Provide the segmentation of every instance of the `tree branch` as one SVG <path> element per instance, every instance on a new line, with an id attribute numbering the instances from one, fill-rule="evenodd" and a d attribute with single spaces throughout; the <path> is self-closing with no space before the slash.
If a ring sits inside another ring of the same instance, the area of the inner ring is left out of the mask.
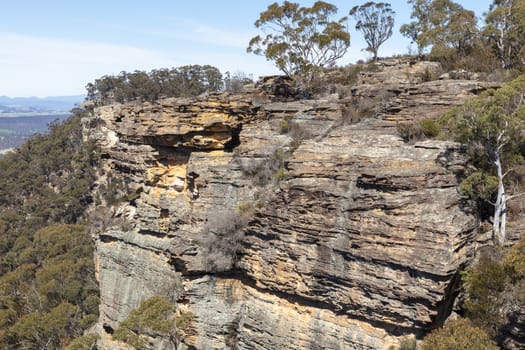
<path id="1" fill-rule="evenodd" d="M 515 198 L 525 195 L 525 192 L 520 192 L 522 193 L 515 194 L 507 197 L 506 200 L 507 201 L 509 201 Z"/>

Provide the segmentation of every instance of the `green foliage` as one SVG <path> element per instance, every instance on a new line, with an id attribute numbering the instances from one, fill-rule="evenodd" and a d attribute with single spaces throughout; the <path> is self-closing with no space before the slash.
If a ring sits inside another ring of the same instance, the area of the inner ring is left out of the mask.
<path id="1" fill-rule="evenodd" d="M 442 55 L 445 50 L 452 49 L 458 52 L 466 53 L 473 44 L 477 34 L 476 23 L 476 18 L 474 12 L 465 9 L 459 4 L 449 0 L 408 0 L 413 7 L 411 17 L 415 21 L 401 26 L 400 31 L 403 35 L 409 38 L 418 45 L 420 54 L 426 46 L 432 46 L 433 53 L 437 55 Z"/>
<path id="2" fill-rule="evenodd" d="M 349 14 L 357 21 L 355 28 L 363 33 L 364 38 L 368 46 L 366 50 L 373 54 L 373 59 L 377 61 L 378 48 L 387 40 L 391 37 L 394 24 L 394 17 L 395 13 L 391 8 L 391 4 L 382 2 L 376 3 L 370 1 L 360 6 L 356 6 L 351 9 Z"/>
<path id="3" fill-rule="evenodd" d="M 53 344 L 59 344 L 79 335 L 96 321 L 98 313 L 98 288 L 94 275 L 94 267 L 92 257 L 93 251 L 90 239 L 84 226 L 60 224 L 43 228 L 36 232 L 31 246 L 25 248 L 21 255 L 23 259 L 33 262 L 20 265 L 14 270 L 0 277 L 0 306 L 1 314 L 0 326 L 4 331 L 5 337 L 0 338 L 0 344 L 6 349 L 13 344 L 20 342 L 31 344 L 40 344 L 41 339 L 53 338 Z M 43 323 L 54 323 L 59 324 L 53 328 Z M 64 328 L 57 321 L 63 319 Z"/>
<path id="4" fill-rule="evenodd" d="M 509 68 L 516 67 L 523 68 L 524 65 L 523 58 L 525 54 L 525 38 L 522 36 L 525 31 L 525 0 L 494 0 L 490 7 L 490 10 L 485 17 L 486 25 L 483 29 L 484 36 L 488 38 L 490 42 L 497 54 L 502 68 Z"/>
<path id="5" fill-rule="evenodd" d="M 512 247 L 505 249 L 500 248 L 487 251 L 482 254 L 479 259 L 463 276 L 465 295 L 464 307 L 466 314 L 473 324 L 484 329 L 487 333 L 496 338 L 507 325 L 510 315 L 516 310 L 525 307 L 525 295 L 524 291 L 525 281 L 525 236 Z"/>
<path id="6" fill-rule="evenodd" d="M 418 123 L 421 128 L 424 135 L 429 138 L 433 138 L 437 137 L 440 133 L 441 132 L 441 128 L 437 122 L 431 119 L 423 119 L 418 122 Z"/>
<path id="7" fill-rule="evenodd" d="M 282 119 L 280 123 L 280 133 L 283 134 L 287 134 L 290 130 L 291 119 L 286 117 Z"/>
<path id="8" fill-rule="evenodd" d="M 493 195 L 497 189 L 498 184 L 498 180 L 496 176 L 491 175 L 485 172 L 477 170 L 473 172 L 462 181 L 459 186 L 460 191 L 462 194 L 479 201 L 488 201 L 492 200 Z"/>
<path id="9" fill-rule="evenodd" d="M 253 213 L 254 209 L 254 205 L 252 201 L 243 201 L 238 204 L 237 210 L 240 215 L 246 215 L 250 216 Z"/>
<path id="10" fill-rule="evenodd" d="M 492 257 L 487 254 L 483 254 L 473 270 L 463 276 L 464 282 L 467 287 L 467 297 L 464 305 L 467 315 L 477 326 L 481 326 L 485 329 L 490 330 L 491 334 L 495 334 L 502 321 L 503 316 L 500 311 L 503 300 L 497 297 L 505 291 L 506 276 L 505 271 L 499 259 Z"/>
<path id="11" fill-rule="evenodd" d="M 144 335 L 148 334 L 153 335 L 172 336 L 178 321 L 175 317 L 175 308 L 168 300 L 163 297 L 158 296 L 154 296 L 142 302 L 140 306 L 135 310 L 131 311 L 127 319 L 121 322 L 118 328 L 113 335 L 113 339 L 122 341 L 138 349 L 146 343 L 146 339 Z M 184 321 L 179 323 L 179 327 L 189 327 L 189 318 L 185 316 Z"/>
<path id="12" fill-rule="evenodd" d="M 218 69 L 212 66 L 206 65 L 189 65 L 176 68 L 153 70 L 150 72 L 136 71 L 129 73 L 124 71 L 116 76 L 104 76 L 87 85 L 88 98 L 99 104 L 107 104 L 115 102 L 122 102 L 140 99 L 142 100 L 153 101 L 161 97 L 181 97 L 196 96 L 205 92 L 215 92 L 221 90 L 223 86 L 222 75 Z"/>
<path id="13" fill-rule="evenodd" d="M 86 335 L 74 339 L 69 345 L 64 348 L 64 350 L 95 350 L 97 349 L 96 344 L 99 338 L 97 335 Z"/>
<path id="14" fill-rule="evenodd" d="M 195 320 L 195 316 L 190 312 L 182 312 L 180 313 L 175 318 L 175 325 L 178 331 L 178 335 L 187 334 L 191 332 L 192 323 L 193 324 Z"/>
<path id="15" fill-rule="evenodd" d="M 435 121 L 431 119 L 424 119 L 414 123 L 401 123 L 397 125 L 397 129 L 398 133 L 405 142 L 413 142 L 424 139 L 429 138 L 435 138 L 439 136 L 441 132 L 441 128 L 439 124 Z"/>
<path id="16" fill-rule="evenodd" d="M 34 349 L 57 349 L 69 343 L 72 335 L 79 335 L 78 318 L 76 314 L 78 311 L 78 307 L 67 302 L 63 302 L 45 313 L 36 312 L 22 316 L 15 325 L 9 328 L 6 334 L 11 343 L 21 348 Z"/>
<path id="17" fill-rule="evenodd" d="M 89 111 L 76 109 L 73 116 L 64 122 L 51 124 L 49 134 L 36 135 L 19 149 L 0 159 L 0 256 L 0 349 L 39 348 L 55 349 L 67 345 L 72 338 L 79 336 L 96 321 L 98 314 L 98 288 L 94 273 L 92 240 L 82 224 L 85 207 L 91 202 L 90 192 L 94 179 L 97 154 L 92 143 L 82 143 L 80 117 Z"/>
<path id="18" fill-rule="evenodd" d="M 75 110 L 73 116 L 62 123 L 51 124 L 49 134 L 38 135 L 29 140 L 19 149 L 0 159 L 0 201 L 3 205 L 0 211 L 0 221 L 7 221 L 11 232 L 16 229 L 11 225 L 18 225 L 16 232 L 30 231 L 49 223 L 61 222 L 68 223 L 75 223 L 82 215 L 85 206 L 91 202 L 90 187 L 95 177 L 94 165 L 98 159 L 93 144 L 82 144 L 80 118 L 86 112 L 82 110 Z M 33 213 L 26 219 L 20 219 L 28 213 Z"/>
<path id="19" fill-rule="evenodd" d="M 500 156 L 501 162 L 506 168 L 517 167 L 525 163 L 525 76 L 520 76 L 497 90 L 489 90 L 470 100 L 462 107 L 453 109 L 444 115 L 441 121 L 450 131 L 455 140 L 467 144 L 470 157 L 477 170 L 468 176 L 460 185 L 461 190 L 476 199 L 486 200 L 493 199 L 497 183 L 496 170 L 494 163 L 496 155 Z M 508 185 L 516 181 L 515 174 L 511 172 L 504 179 Z"/>
<path id="20" fill-rule="evenodd" d="M 512 247 L 502 259 L 502 264 L 508 277 L 510 278 L 511 282 L 515 283 L 521 280 L 525 280 L 525 238 L 523 238 Z"/>
<path id="21" fill-rule="evenodd" d="M 405 337 L 400 341 L 400 345 L 399 350 L 413 350 L 417 349 L 417 342 L 415 338 L 416 337 Z"/>
<path id="22" fill-rule="evenodd" d="M 275 174 L 274 175 L 275 181 L 279 182 L 280 181 L 287 177 L 287 172 L 285 168 L 279 168 Z"/>
<path id="23" fill-rule="evenodd" d="M 482 146 L 492 149 L 496 148 L 507 140 L 510 143 L 504 148 L 510 152 L 515 151 L 520 145 L 524 137 L 521 132 L 525 118 L 525 106 L 524 102 L 525 94 L 525 76 L 521 76 L 496 90 L 489 90 L 485 92 L 478 98 L 471 99 L 461 108 L 455 109 L 448 113 L 446 119 L 450 120 L 453 133 L 456 139 L 461 142 L 466 143 L 473 142 L 482 143 Z M 501 130 L 508 130 L 503 140 L 497 138 Z"/>
<path id="24" fill-rule="evenodd" d="M 274 3 L 268 6 L 267 10 L 261 13 L 259 18 L 254 25 L 266 34 L 263 38 L 259 35 L 252 38 L 246 51 L 259 55 L 264 55 L 266 59 L 275 63 L 277 67 L 287 75 L 298 74 L 304 74 L 309 75 L 318 68 L 332 65 L 345 54 L 350 44 L 350 37 L 345 24 L 347 18 L 343 17 L 337 20 L 331 19 L 337 12 L 337 6 L 321 1 L 317 1 L 310 7 L 302 7 L 297 3 L 286 1 L 281 5 Z"/>
<path id="25" fill-rule="evenodd" d="M 467 319 L 459 319 L 448 323 L 442 328 L 435 330 L 425 337 L 420 348 L 422 350 L 495 350 L 499 349 L 486 333 L 482 329 L 475 326 Z"/>

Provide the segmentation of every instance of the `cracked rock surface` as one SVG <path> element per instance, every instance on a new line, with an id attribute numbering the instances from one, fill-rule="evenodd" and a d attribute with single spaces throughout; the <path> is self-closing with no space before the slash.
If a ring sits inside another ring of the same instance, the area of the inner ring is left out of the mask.
<path id="1" fill-rule="evenodd" d="M 471 260 L 478 222 L 455 188 L 468 160 L 461 145 L 433 139 L 406 145 L 396 133 L 396 122 L 435 117 L 489 86 L 482 82 L 467 80 L 420 81 L 424 66 L 400 62 L 381 65 L 376 71 L 363 73 L 352 88 L 352 95 L 368 99 L 385 87 L 393 94 L 379 113 L 353 124 L 343 122 L 344 98 L 334 93 L 307 100 L 279 96 L 268 80 L 264 86 L 240 95 L 216 94 L 190 99 L 168 98 L 154 104 L 137 102 L 98 107 L 84 122 L 85 137 L 95 140 L 101 148 L 103 160 L 101 184 L 107 184 L 109 177 L 123 180 L 129 198 L 112 211 L 114 221 L 95 234 L 97 271 L 101 290 L 99 330 L 102 349 L 120 349 L 123 345 L 112 341 L 106 329 L 114 329 L 142 301 L 154 295 L 163 295 L 195 316 L 180 346 L 197 349 L 385 349 L 398 343 L 400 335 L 419 334 L 440 324 L 447 317 L 455 297 L 460 269 Z M 157 338 L 149 346 L 156 349 L 170 349 L 174 345 Z M 401 70 L 405 79 L 392 79 Z M 426 69 L 437 69 L 431 62 Z"/>

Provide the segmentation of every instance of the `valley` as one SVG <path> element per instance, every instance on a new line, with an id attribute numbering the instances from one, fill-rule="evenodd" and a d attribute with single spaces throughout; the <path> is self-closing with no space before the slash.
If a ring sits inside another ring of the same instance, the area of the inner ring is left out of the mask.
<path id="1" fill-rule="evenodd" d="M 18 114 L 7 116 L 0 115 L 0 152 L 13 148 L 20 147 L 28 138 L 36 133 L 46 132 L 50 123 L 64 120 L 71 115 L 65 112 L 62 112 L 58 114 L 38 113 L 40 114 Z"/>

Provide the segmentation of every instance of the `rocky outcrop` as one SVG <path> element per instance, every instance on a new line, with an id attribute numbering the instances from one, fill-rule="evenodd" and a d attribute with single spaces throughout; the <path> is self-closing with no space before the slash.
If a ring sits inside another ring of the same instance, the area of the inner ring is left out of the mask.
<path id="1" fill-rule="evenodd" d="M 507 315 L 508 319 L 507 325 L 503 327 L 502 334 L 502 343 L 505 349 L 510 349 L 514 350 L 523 349 L 525 341 L 525 308 L 521 306 Z"/>
<path id="2" fill-rule="evenodd" d="M 263 87 L 241 95 L 217 94 L 191 99 L 165 99 L 156 104 L 136 103 L 99 107 L 84 121 L 85 137 L 98 141 L 104 161 L 100 186 L 106 187 L 109 178 L 121 179 L 128 199 L 111 212 L 114 220 L 96 235 L 96 258 L 101 291 L 99 331 L 104 349 L 115 349 L 119 346 L 108 335 L 143 299 L 160 294 L 194 315 L 190 330 L 179 342 L 196 349 L 238 348 L 243 349 L 385 349 L 398 343 L 398 336 L 422 333 L 441 324 L 450 311 L 455 296 L 459 272 L 471 258 L 478 222 L 455 190 L 467 159 L 463 148 L 456 143 L 426 140 L 409 146 L 395 132 L 396 121 L 432 117 L 487 87 L 480 82 L 455 80 L 422 82 L 418 77 L 426 71 L 419 66 L 411 70 L 407 62 L 405 82 L 385 81 L 399 65 L 385 65 L 370 73 L 363 73 L 361 82 L 352 88 L 352 96 L 365 98 L 386 87 L 392 92 L 379 114 L 355 124 L 344 123 L 344 97 L 334 94 L 308 100 L 296 100 L 288 88 L 273 89 L 267 80 Z M 154 347 L 169 349 L 172 344 L 160 342 Z"/>

